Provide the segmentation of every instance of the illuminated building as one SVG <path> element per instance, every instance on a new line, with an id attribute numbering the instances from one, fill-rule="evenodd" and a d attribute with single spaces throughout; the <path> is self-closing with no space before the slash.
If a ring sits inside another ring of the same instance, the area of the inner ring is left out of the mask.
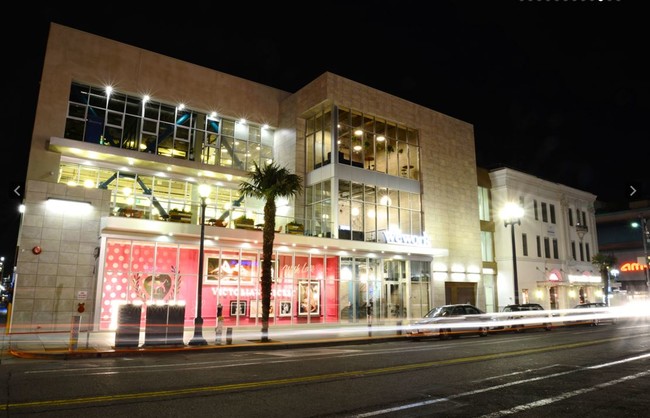
<path id="1" fill-rule="evenodd" d="M 217 304 L 222 304 L 226 326 L 255 325 L 260 321 L 258 286 L 263 202 L 241 198 L 237 189 L 254 163 L 273 161 L 304 177 L 304 192 L 293 201 L 277 202 L 272 324 L 314 324 L 365 320 L 365 307 L 372 301 L 377 322 L 422 316 L 431 306 L 463 300 L 467 288 L 478 307 L 486 307 L 476 193 L 477 181 L 473 127 L 467 123 L 331 73 L 325 73 L 294 93 L 284 91 L 53 23 L 47 45 L 27 170 L 24 219 L 20 235 L 11 331 L 46 331 L 67 328 L 79 303 L 86 304 L 81 326 L 100 331 L 115 326 L 117 306 L 125 302 L 186 303 L 185 324 L 192 325 L 196 303 L 196 280 L 203 280 L 202 315 L 207 330 L 214 327 Z M 210 184 L 212 192 L 206 199 L 204 278 L 198 278 L 200 199 L 198 185 Z M 91 203 L 89 212 L 66 208 L 55 213 L 44 205 L 50 198 Z"/>

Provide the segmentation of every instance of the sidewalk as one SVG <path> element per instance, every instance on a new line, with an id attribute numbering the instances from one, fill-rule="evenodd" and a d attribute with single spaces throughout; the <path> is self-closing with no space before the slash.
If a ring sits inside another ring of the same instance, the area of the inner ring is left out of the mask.
<path id="1" fill-rule="evenodd" d="M 159 344 L 145 344 L 144 330 L 140 332 L 139 341 L 126 346 L 122 342 L 116 347 L 116 333 L 112 331 L 81 331 L 76 341 L 71 333 L 58 332 L 52 333 L 20 333 L 4 334 L 0 336 L 2 356 L 9 355 L 19 358 L 44 359 L 68 359 L 144 355 L 177 352 L 193 352 L 211 350 L 242 350 L 279 349 L 326 346 L 345 344 L 365 344 L 405 338 L 402 329 L 395 324 L 374 324 L 370 327 L 365 324 L 313 324 L 308 326 L 296 325 L 289 327 L 269 326 L 269 342 L 261 342 L 261 327 L 232 327 L 229 334 L 225 328 L 218 342 L 214 328 L 203 328 L 202 335 L 207 345 L 188 345 L 194 336 L 194 328 L 185 328 L 183 335 L 183 343 L 174 344 L 164 341 Z"/>

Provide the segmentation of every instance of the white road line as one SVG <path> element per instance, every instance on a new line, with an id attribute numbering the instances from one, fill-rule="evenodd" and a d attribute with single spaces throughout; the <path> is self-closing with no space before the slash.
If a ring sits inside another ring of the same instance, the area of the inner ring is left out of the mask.
<path id="1" fill-rule="evenodd" d="M 509 377 L 529 373 L 536 371 L 543 370 L 551 368 L 560 367 L 560 364 L 551 365 L 539 368 L 533 369 L 528 369 L 511 373 L 500 375 L 485 378 L 472 381 L 472 383 L 477 383 L 492 380 L 500 379 L 505 377 Z"/>
<path id="2" fill-rule="evenodd" d="M 496 390 L 508 387 L 566 375 L 588 370 L 617 365 L 623 363 L 644 359 L 650 357 L 650 353 L 614 362 L 591 366 L 563 372 L 554 373 L 549 375 L 516 381 L 458 394 L 452 395 L 445 398 L 440 398 L 403 405 L 396 407 L 378 410 L 355 415 L 353 416 L 357 418 L 376 416 L 385 414 L 434 404 L 459 398 Z M 624 381 L 638 378 L 650 374 L 650 370 L 634 375 L 628 376 L 614 381 L 608 382 L 588 388 L 566 393 L 571 395 L 567 397 L 574 396 L 594 390 L 620 383 Z M 524 410 L 547 404 L 534 405 L 538 402 L 543 402 L 549 399 L 557 401 L 564 399 L 562 394 L 557 398 L 551 398 L 520 406 L 508 410 L 496 412 L 495 415 L 486 415 L 480 418 L 492 418 L 519 412 L 516 408 L 525 407 Z"/>
<path id="3" fill-rule="evenodd" d="M 611 386 L 649 375 L 650 375 L 650 370 L 645 371 L 633 375 L 629 375 L 618 379 L 603 383 L 590 387 L 573 391 L 563 393 L 557 396 L 540 400 L 527 404 L 519 405 L 511 409 L 498 411 L 493 413 L 481 416 L 480 418 L 496 418 L 530 410 L 539 407 L 544 406 L 576 396 L 602 389 Z"/>

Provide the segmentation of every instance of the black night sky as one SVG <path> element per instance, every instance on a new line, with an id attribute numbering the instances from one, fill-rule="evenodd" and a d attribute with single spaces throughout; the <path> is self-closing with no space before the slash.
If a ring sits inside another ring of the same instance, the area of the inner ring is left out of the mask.
<path id="1" fill-rule="evenodd" d="M 336 0 L 323 3 L 296 3 L 266 2 L 262 5 L 229 2 L 178 4 L 172 8 L 162 8 L 158 2 L 147 5 L 113 2 L 99 4 L 77 3 L 77 7 L 57 5 L 6 15 L 3 28 L 5 84 L 10 99 L 4 101 L 3 160 L 4 172 L 0 255 L 13 259 L 18 223 L 13 187 L 23 184 L 49 22 L 55 22 L 294 93 L 326 70 L 473 124 L 478 165 L 487 168 L 506 166 L 597 195 L 600 201 L 621 202 L 650 198 L 650 179 L 648 158 L 650 102 L 648 44 L 650 33 L 643 2 L 628 0 L 595 1 L 583 0 L 454 0 L 382 2 Z M 633 197 L 631 186 L 638 190 Z"/>

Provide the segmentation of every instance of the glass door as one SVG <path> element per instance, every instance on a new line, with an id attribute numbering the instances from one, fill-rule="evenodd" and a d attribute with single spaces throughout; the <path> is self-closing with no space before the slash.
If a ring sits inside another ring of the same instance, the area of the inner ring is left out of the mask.
<path id="1" fill-rule="evenodd" d="M 406 269 L 406 261 L 389 259 L 384 261 L 383 269 L 384 275 L 384 288 L 385 300 L 383 313 L 385 318 L 402 318 L 407 316 L 407 307 L 405 303 Z"/>

